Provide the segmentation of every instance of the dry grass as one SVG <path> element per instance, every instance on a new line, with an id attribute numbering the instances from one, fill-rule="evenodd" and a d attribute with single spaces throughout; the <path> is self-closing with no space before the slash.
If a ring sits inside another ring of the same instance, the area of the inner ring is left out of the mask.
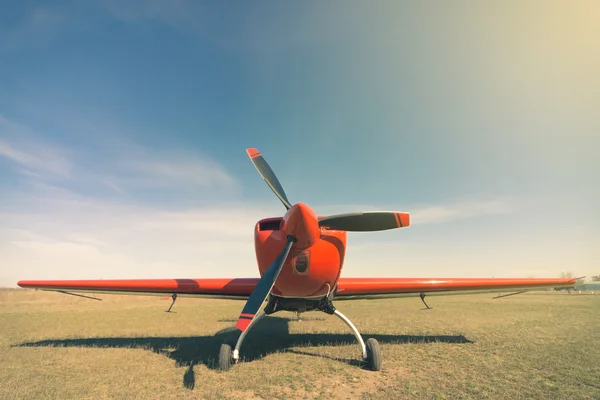
<path id="1" fill-rule="evenodd" d="M 151 398 L 499 398 L 600 399 L 600 296 L 559 293 L 527 294 L 495 300 L 489 295 L 439 297 L 430 299 L 434 309 L 426 312 L 418 299 L 408 299 L 337 302 L 338 308 L 354 321 L 365 337 L 376 337 L 382 345 L 384 364 L 381 373 L 362 370 L 358 363 L 360 351 L 352 335 L 341 321 L 321 313 L 307 313 L 303 322 L 288 320 L 291 314 L 283 313 L 263 321 L 250 333 L 242 349 L 246 361 L 225 372 L 214 370 L 220 343 L 236 339 L 236 332 L 231 329 L 244 303 L 221 300 L 179 299 L 170 314 L 163 312 L 171 302 L 156 297 L 104 296 L 102 302 L 40 291 L 0 290 L 0 399 L 56 398 L 60 399 Z"/>

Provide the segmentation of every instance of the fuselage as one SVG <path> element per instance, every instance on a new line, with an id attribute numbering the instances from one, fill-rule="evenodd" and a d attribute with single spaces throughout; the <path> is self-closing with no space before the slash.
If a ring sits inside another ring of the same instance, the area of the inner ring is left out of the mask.
<path id="1" fill-rule="evenodd" d="M 301 202 L 292 206 L 283 217 L 261 219 L 255 226 L 255 247 L 258 266 L 262 276 L 285 246 L 288 236 L 293 236 L 296 241 L 271 292 L 279 297 L 294 298 L 319 298 L 327 295 L 334 290 L 343 267 L 346 243 L 346 231 L 341 231 L 320 229 L 318 222 L 318 217 L 311 208 Z"/>

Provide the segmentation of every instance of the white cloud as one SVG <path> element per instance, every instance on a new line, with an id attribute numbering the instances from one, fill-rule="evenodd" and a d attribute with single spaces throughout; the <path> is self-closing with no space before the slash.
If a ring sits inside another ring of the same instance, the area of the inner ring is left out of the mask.
<path id="1" fill-rule="evenodd" d="M 138 172 L 148 177 L 148 179 L 145 183 L 152 186 L 168 186 L 185 184 L 190 185 L 196 185 L 205 187 L 216 186 L 233 186 L 237 182 L 226 171 L 217 164 L 209 160 L 197 159 L 192 159 L 187 161 L 171 160 L 155 160 L 137 161 L 128 163 L 133 171 Z"/>
<path id="2" fill-rule="evenodd" d="M 0 156 L 21 167 L 18 171 L 24 175 L 39 177 L 46 175 L 62 177 L 69 177 L 72 167 L 63 150 L 43 142 L 37 137 L 35 137 L 30 129 L 22 125 L 10 121 L 0 115 Z"/>
<path id="3" fill-rule="evenodd" d="M 157 151 L 129 142 L 125 139 L 104 135 L 102 139 L 94 138 L 84 147 L 75 148 L 59 147 L 42 139 L 43 135 L 27 127 L 8 120 L 0 115 L 0 157 L 14 164 L 15 169 L 31 184 L 39 186 L 48 184 L 56 190 L 65 190 L 56 186 L 56 179 L 62 180 L 64 184 L 69 184 L 94 190 L 102 187 L 110 189 L 111 193 L 125 197 L 133 196 L 137 190 L 167 188 L 175 192 L 179 190 L 188 193 L 199 190 L 203 191 L 197 198 L 205 197 L 214 199 L 224 194 L 229 195 L 235 194 L 239 187 L 237 181 L 220 165 L 209 157 L 189 150 L 173 149 L 163 149 Z"/>
<path id="4" fill-rule="evenodd" d="M 24 151 L 5 141 L 0 140 L 0 156 L 4 157 L 13 162 L 25 168 L 19 171 L 25 175 L 34 176 L 41 176 L 45 174 L 57 175 L 64 177 L 68 177 L 70 173 L 70 164 L 65 158 L 49 149 L 38 145 L 30 144 L 28 151 Z"/>
<path id="5" fill-rule="evenodd" d="M 419 224 L 430 224 L 451 222 L 457 220 L 474 218 L 488 215 L 507 214 L 518 210 L 516 202 L 507 198 L 487 199 L 482 199 L 477 196 L 475 198 L 443 204 L 426 206 L 404 207 L 400 209 L 387 205 L 352 204 L 322 205 L 314 208 L 321 215 L 329 215 L 343 213 L 366 211 L 388 211 L 409 212 L 411 219 L 411 225 Z"/>
<path id="6" fill-rule="evenodd" d="M 46 193 L 44 201 L 34 202 L 30 199 L 22 198 L 25 209 L 17 212 L 5 212 L 0 214 L 3 223 L 0 229 L 0 263 L 3 267 L 0 286 L 14 286 L 19 279 L 58 279 L 208 277 L 257 276 L 252 236 L 254 225 L 259 218 L 281 214 L 279 207 L 267 208 L 262 206 L 234 204 L 172 212 L 145 206 L 93 200 L 58 192 L 51 196 Z"/>
<path id="7" fill-rule="evenodd" d="M 0 286 L 14 286 L 19 279 L 65 279 L 258 276 L 252 234 L 255 222 L 263 217 L 283 215 L 281 206 L 275 200 L 265 206 L 231 202 L 239 184 L 220 164 L 202 155 L 186 153 L 178 149 L 154 153 L 144 147 L 113 138 L 87 153 L 43 143 L 35 132 L 1 118 L 0 127 L 5 128 L 6 138 L 0 141 L 0 155 L 15 165 L 14 169 L 28 184 L 8 193 L 0 205 Z M 452 203 L 398 210 L 411 212 L 413 226 L 424 225 L 419 229 L 376 233 L 350 234 L 344 276 L 526 276 L 531 274 L 550 276 L 563 269 L 565 259 L 591 266 L 592 254 L 579 239 L 566 246 L 564 234 L 550 243 L 562 243 L 552 247 L 553 261 L 548 263 L 548 242 L 525 243 L 512 235 L 499 241 L 487 237 L 477 241 L 475 249 L 472 237 L 462 237 L 459 244 L 448 239 L 457 233 L 456 224 L 443 224 L 456 220 L 523 211 L 523 203 L 501 198 L 495 199 L 477 197 Z M 203 200 L 206 192 L 216 192 L 220 201 L 218 205 L 198 207 L 168 207 L 157 202 L 150 206 L 147 193 L 137 199 L 131 194 L 143 187 L 156 194 L 173 193 L 178 197 L 191 186 L 199 190 L 191 198 Z M 385 204 L 373 205 L 325 205 L 314 208 L 321 215 L 366 210 L 388 210 Z M 113 196 L 99 197 L 84 190 L 100 185 L 110 189 Z"/>
<path id="8" fill-rule="evenodd" d="M 13 165 L 13 172 L 19 175 L 24 184 L 4 188 L 3 201 L 0 205 L 0 286 L 14 286 L 19 279 L 166 277 L 257 276 L 252 237 L 254 223 L 262 217 L 281 214 L 282 210 L 222 201 L 234 198 L 239 183 L 220 165 L 206 156 L 177 149 L 161 149 L 159 153 L 122 139 L 108 137 L 94 145 L 71 147 L 57 146 L 42 139 L 44 135 L 0 116 L 0 156 Z M 179 207 L 155 198 L 162 195 L 171 195 L 176 199 L 189 197 L 181 194 L 190 194 L 194 201 L 217 204 L 201 208 Z M 102 187 L 110 188 L 110 192 L 101 191 Z"/>
<path id="9" fill-rule="evenodd" d="M 214 206 L 171 211 L 159 208 L 119 201 L 96 200 L 59 188 L 40 186 L 35 193 L 23 194 L 16 199 L 21 209 L 0 212 L 0 286 L 14 286 L 19 279 L 167 278 L 236 277 L 258 276 L 252 236 L 254 224 L 261 218 L 282 215 L 283 209 L 276 201 L 266 205 L 231 203 Z M 418 231 L 410 228 L 376 233 L 349 234 L 344 276 L 358 276 L 519 277 L 536 276 L 557 277 L 560 271 L 567 269 L 582 275 L 588 273 L 592 263 L 591 242 L 583 243 L 584 233 L 579 236 L 538 234 L 541 239 L 523 241 L 522 236 L 499 238 L 486 236 L 471 242 L 468 236 L 457 242 L 448 241 L 449 225 L 426 224 Z M 434 214 L 443 216 L 428 221 L 449 221 L 448 214 L 455 218 L 479 215 L 505 209 L 488 206 L 474 207 L 479 213 L 456 213 L 468 204 L 473 207 L 474 202 L 442 207 L 456 211 Z M 344 207 L 354 211 L 358 207 Z"/>
<path id="10" fill-rule="evenodd" d="M 514 211 L 514 203 L 504 199 L 497 199 L 493 200 L 472 200 L 443 205 L 439 205 L 416 209 L 411 212 L 411 224 L 443 223 L 457 220 L 471 218 L 488 215 L 501 214 L 506 214 Z"/>

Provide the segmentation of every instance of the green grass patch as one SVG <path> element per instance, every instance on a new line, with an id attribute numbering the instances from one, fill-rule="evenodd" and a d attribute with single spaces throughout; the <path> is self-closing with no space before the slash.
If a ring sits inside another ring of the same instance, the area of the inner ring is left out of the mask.
<path id="1" fill-rule="evenodd" d="M 0 399 L 58 398 L 91 399 L 116 398 L 140 399 L 233 398 L 424 398 L 522 399 L 539 398 L 600 399 L 600 296 L 559 293 L 533 293 L 493 300 L 490 295 L 435 297 L 430 299 L 433 310 L 423 310 L 419 299 L 370 300 L 336 303 L 337 307 L 349 317 L 366 338 L 375 337 L 382 345 L 383 371 L 371 372 L 361 368 L 359 347 L 348 328 L 335 317 L 316 312 L 306 313 L 302 321 L 295 321 L 291 313 L 279 313 L 260 322 L 248 335 L 241 352 L 244 361 L 225 373 L 215 370 L 219 349 L 222 342 L 235 342 L 238 332 L 233 328 L 243 302 L 179 298 L 171 313 L 164 312 L 171 300 L 154 297 L 116 296 L 104 295 L 102 302 L 47 292 L 26 290 L 0 290 Z"/>

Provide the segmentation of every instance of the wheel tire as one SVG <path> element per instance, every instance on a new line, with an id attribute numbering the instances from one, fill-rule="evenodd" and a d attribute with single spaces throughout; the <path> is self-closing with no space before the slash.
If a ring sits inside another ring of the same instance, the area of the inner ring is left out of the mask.
<path id="1" fill-rule="evenodd" d="M 366 343 L 366 349 L 367 353 L 366 366 L 369 369 L 373 371 L 377 371 L 381 370 L 382 364 L 382 360 L 380 348 L 379 344 L 377 340 L 373 338 L 369 338 Z"/>
<path id="2" fill-rule="evenodd" d="M 233 358 L 232 355 L 232 347 L 228 344 L 223 343 L 221 346 L 219 356 L 219 369 L 223 371 L 229 370 L 231 367 Z"/>

